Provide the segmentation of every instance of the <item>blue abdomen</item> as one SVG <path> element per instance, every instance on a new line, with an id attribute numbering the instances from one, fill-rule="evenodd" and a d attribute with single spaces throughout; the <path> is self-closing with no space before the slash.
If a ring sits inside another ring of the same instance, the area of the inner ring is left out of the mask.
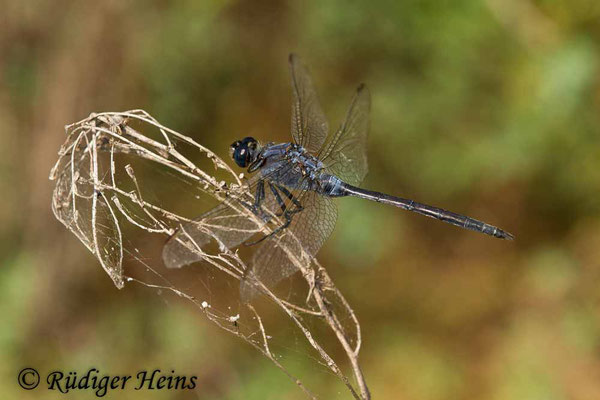
<path id="1" fill-rule="evenodd" d="M 337 197 L 346 196 L 347 194 L 344 188 L 344 183 L 338 178 L 332 175 L 326 174 L 322 174 L 319 178 L 319 187 L 318 192 L 324 195 L 331 197 Z"/>

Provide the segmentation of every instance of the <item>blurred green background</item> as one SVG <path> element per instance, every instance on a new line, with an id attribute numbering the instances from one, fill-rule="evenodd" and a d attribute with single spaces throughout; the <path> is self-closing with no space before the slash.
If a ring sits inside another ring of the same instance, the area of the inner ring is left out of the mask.
<path id="1" fill-rule="evenodd" d="M 353 199 L 340 199 L 337 229 L 318 256 L 357 313 L 363 329 L 362 367 L 375 399 L 581 399 L 600 400 L 600 2 L 594 0 L 382 1 L 120 1 L 10 0 L 3 3 L 0 30 L 0 189 L 1 272 L 0 277 L 0 392 L 3 398 L 60 398 L 59 394 L 40 388 L 26 393 L 15 382 L 20 368 L 84 370 L 94 366 L 104 372 L 130 374 L 140 369 L 163 368 L 200 376 L 196 392 L 150 391 L 112 393 L 117 398 L 298 399 L 304 396 L 286 377 L 249 346 L 216 328 L 191 309 L 166 305 L 157 295 L 136 285 L 118 291 L 90 253 L 53 216 L 49 207 L 52 185 L 47 176 L 65 137 L 63 126 L 95 112 L 143 108 L 167 126 L 189 135 L 226 158 L 228 144 L 246 134 L 277 142 L 289 139 L 290 93 L 286 54 L 295 50 L 310 68 L 332 129 L 338 124 L 357 84 L 367 82 L 373 98 L 369 151 L 370 169 L 364 187 L 407 197 L 479 218 L 516 234 L 515 242 L 499 241 L 389 207 Z M 327 392 L 328 379 L 320 379 L 313 390 Z"/>

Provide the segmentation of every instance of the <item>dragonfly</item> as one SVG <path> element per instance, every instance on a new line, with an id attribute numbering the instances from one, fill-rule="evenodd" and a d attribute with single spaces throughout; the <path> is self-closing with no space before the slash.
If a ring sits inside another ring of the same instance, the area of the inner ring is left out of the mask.
<path id="1" fill-rule="evenodd" d="M 251 266 L 245 273 L 240 285 L 241 297 L 248 302 L 258 292 L 248 278 L 257 279 L 270 289 L 298 270 L 286 251 L 298 252 L 303 251 L 314 257 L 334 229 L 337 218 L 337 209 L 333 199 L 340 197 L 355 197 L 395 206 L 460 227 L 502 239 L 513 240 L 513 235 L 497 227 L 470 217 L 407 199 L 358 187 L 368 171 L 366 147 L 369 127 L 370 93 L 364 84 L 358 85 L 342 125 L 330 136 L 327 121 L 321 107 L 309 72 L 296 55 L 291 53 L 289 60 L 292 88 L 291 142 L 262 144 L 253 137 L 246 137 L 231 144 L 230 155 L 238 166 L 246 169 L 251 176 L 247 186 L 254 199 L 229 199 L 228 204 L 221 204 L 192 221 L 181 226 L 163 247 L 163 260 L 168 268 L 177 268 L 201 260 L 203 256 L 193 249 L 203 247 L 215 238 L 230 250 L 244 244 L 258 247 L 254 253 Z M 269 233 L 253 240 L 257 232 L 257 220 L 264 223 L 278 221 Z"/>

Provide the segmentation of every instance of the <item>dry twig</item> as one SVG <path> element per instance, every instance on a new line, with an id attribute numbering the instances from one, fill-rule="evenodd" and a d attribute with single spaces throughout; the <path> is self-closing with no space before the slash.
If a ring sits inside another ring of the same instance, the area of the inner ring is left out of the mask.
<path id="1" fill-rule="evenodd" d="M 269 233 L 270 228 L 249 211 L 238 206 L 232 199 L 242 198 L 252 202 L 252 196 L 244 182 L 229 166 L 213 153 L 193 140 L 162 125 L 143 110 L 135 110 L 127 112 L 93 114 L 79 122 L 66 126 L 67 138 L 59 153 L 59 158 L 49 178 L 57 181 L 52 200 L 54 214 L 95 256 L 118 288 L 123 288 L 126 282 L 136 282 L 148 287 L 170 292 L 190 301 L 211 321 L 223 329 L 243 339 L 263 354 L 295 382 L 309 398 L 317 398 L 302 382 L 289 371 L 271 349 L 264 319 L 253 305 L 241 304 L 238 315 L 232 316 L 230 310 L 223 310 L 180 289 L 162 274 L 125 245 L 129 231 L 168 237 L 190 219 L 164 207 L 160 202 L 151 202 L 143 198 L 145 188 L 132 162 L 142 162 L 161 168 L 200 191 L 227 205 L 256 222 L 255 232 Z M 298 246 L 283 249 L 286 255 L 300 271 L 310 290 L 310 295 L 299 302 L 284 298 L 260 282 L 254 283 L 259 291 L 287 316 L 323 365 L 343 382 L 354 398 L 364 400 L 371 398 L 357 361 L 361 342 L 361 331 L 355 314 L 320 264 Z M 228 248 L 212 233 L 219 250 L 211 251 L 195 244 L 190 236 L 185 244 L 204 261 L 219 279 L 239 282 L 248 266 L 237 252 Z M 344 360 L 335 360 L 315 336 L 308 320 L 329 326 L 348 359 L 354 382 L 343 373 L 339 363 Z M 227 180 L 220 180 L 199 167 L 184 154 L 206 155 L 218 172 L 227 175 Z M 127 267 L 142 266 L 150 275 L 140 277 L 125 273 L 124 261 L 131 255 L 134 259 L 125 263 Z M 198 226 L 210 235 L 216 227 L 204 221 L 197 221 Z"/>

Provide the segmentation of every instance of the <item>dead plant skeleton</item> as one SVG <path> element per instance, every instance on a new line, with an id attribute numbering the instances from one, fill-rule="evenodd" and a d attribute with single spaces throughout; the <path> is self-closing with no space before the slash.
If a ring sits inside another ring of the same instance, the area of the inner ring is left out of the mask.
<path id="1" fill-rule="evenodd" d="M 121 289 L 128 283 L 135 283 L 176 295 L 190 302 L 209 320 L 224 330 L 244 340 L 259 351 L 294 381 L 309 398 L 318 398 L 286 364 L 286 358 L 273 351 L 272 338 L 276 333 L 269 330 L 261 306 L 240 302 L 237 288 L 248 267 L 245 257 L 235 249 L 229 249 L 213 234 L 214 246 L 197 246 L 193 240 L 183 240 L 181 244 L 191 249 L 202 261 L 202 270 L 183 268 L 188 273 L 209 274 L 209 278 L 197 278 L 203 282 L 197 294 L 189 285 L 170 278 L 171 271 L 164 269 L 159 258 L 146 253 L 133 243 L 142 235 L 164 241 L 191 218 L 167 204 L 178 194 L 153 187 L 153 179 L 146 179 L 147 170 L 159 170 L 184 186 L 197 198 L 209 197 L 228 206 L 256 223 L 250 228 L 257 233 L 267 234 L 273 228 L 231 199 L 253 200 L 244 179 L 215 154 L 192 139 L 164 126 L 143 110 L 92 114 L 86 119 L 66 126 L 67 139 L 59 151 L 59 159 L 49 175 L 56 183 L 52 199 L 52 208 L 55 215 L 95 256 L 117 287 Z M 315 359 L 342 382 L 355 399 L 369 399 L 370 395 L 358 362 L 361 339 L 361 330 L 356 316 L 321 264 L 299 246 L 289 246 L 282 242 L 284 253 L 296 267 L 306 286 L 301 295 L 292 296 L 275 291 L 258 281 L 254 283 L 262 295 L 261 301 L 278 310 L 279 318 L 285 318 L 311 352 L 309 356 Z M 333 342 L 343 350 L 344 357 L 335 357 L 323 342 Z M 200 220 L 196 223 L 210 235 L 216 227 Z M 223 294 L 214 292 L 220 287 L 232 289 Z"/>

